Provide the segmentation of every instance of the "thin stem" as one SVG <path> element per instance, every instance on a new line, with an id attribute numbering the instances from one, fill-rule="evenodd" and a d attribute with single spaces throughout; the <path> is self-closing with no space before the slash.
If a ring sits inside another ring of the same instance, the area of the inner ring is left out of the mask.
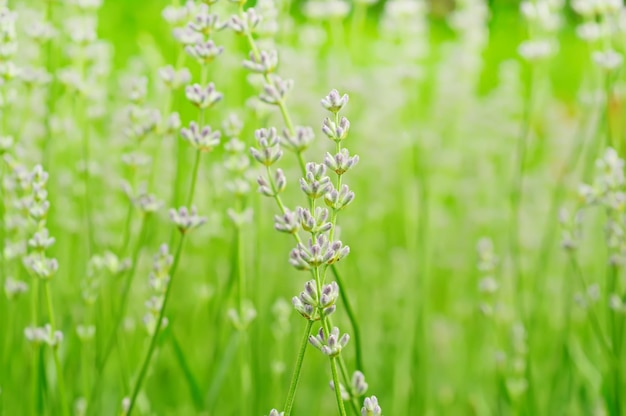
<path id="1" fill-rule="evenodd" d="M 201 151 L 197 149 L 194 162 L 191 181 L 187 201 L 187 207 L 190 207 L 192 205 L 195 192 L 195 189 L 197 181 L 198 172 L 200 164 L 201 156 Z"/>
<path id="2" fill-rule="evenodd" d="M 135 384 L 130 400 L 128 408 L 127 415 L 130 416 L 135 405 L 137 397 L 145 377 L 153 354 L 155 350 L 159 333 L 163 323 L 164 314 L 169 300 L 175 275 L 176 270 L 178 266 L 182 251 L 184 240 L 185 242 L 185 234 L 182 232 L 178 245 L 170 272 L 170 279 L 165 293 L 164 298 L 150 343 L 149 348 L 142 364 L 140 372 Z"/>
<path id="3" fill-rule="evenodd" d="M 521 255 L 520 244 L 520 215 L 523 191 L 524 171 L 526 162 L 527 142 L 529 134 L 532 115 L 532 109 L 534 77 L 534 67 L 530 66 L 529 79 L 527 89 L 527 94 L 524 103 L 524 111 L 520 128 L 520 134 L 517 140 L 516 161 L 516 172 L 515 170 L 510 196 L 510 252 L 515 280 L 516 298 L 518 310 L 523 319 L 524 315 Z"/>
<path id="4" fill-rule="evenodd" d="M 128 298 L 137 266 L 141 250 L 145 242 L 148 230 L 148 226 L 149 214 L 146 214 L 143 218 L 139 237 L 135 246 L 131 262 L 131 267 L 126 277 L 125 284 L 122 291 L 120 303 L 115 317 L 114 324 L 107 342 L 102 359 L 98 362 L 96 371 L 97 377 L 91 392 L 90 400 L 88 402 L 88 406 L 92 403 L 104 377 L 104 370 L 117 339 L 117 332 L 123 319 L 128 302 Z"/>
<path id="5" fill-rule="evenodd" d="M 57 377 L 57 388 L 61 407 L 64 415 L 69 416 L 66 398 L 65 387 L 63 372 L 58 352 L 58 346 L 52 346 L 52 351 Z M 54 333 L 57 327 L 55 323 L 54 312 L 52 301 L 49 280 L 46 280 L 44 284 L 44 290 L 47 306 L 51 329 L 54 338 Z"/>
<path id="6" fill-rule="evenodd" d="M 611 360 L 611 348 L 607 341 L 601 328 L 600 322 L 597 317 L 592 307 L 588 307 L 588 315 L 591 325 L 602 348 L 607 357 Z M 583 289 L 588 287 L 585 280 L 584 276 L 576 258 L 572 251 L 568 251 L 568 255 L 570 262 L 570 264 L 575 273 L 583 288 Z"/>
<path id="7" fill-rule="evenodd" d="M 343 280 L 335 264 L 331 265 L 331 267 L 335 280 L 340 288 L 339 293 L 348 317 L 351 324 L 354 342 L 356 350 L 356 364 L 357 370 L 364 372 L 364 367 L 362 353 L 361 333 L 359 324 L 346 292 Z"/>
<path id="8" fill-rule="evenodd" d="M 41 385 L 40 381 L 41 377 L 39 362 L 39 359 L 41 348 L 38 344 L 33 344 L 33 396 L 34 414 L 39 414 L 42 409 L 43 405 L 41 400 L 42 394 L 40 387 Z M 34 279 L 31 289 L 31 323 L 32 327 L 37 327 L 39 313 L 38 306 L 39 283 L 39 279 Z"/>
<path id="9" fill-rule="evenodd" d="M 339 366 L 346 386 L 350 386 L 351 382 L 345 362 L 341 354 L 337 357 L 338 359 Z M 351 398 L 349 401 L 354 412 L 357 416 L 359 414 L 357 398 L 351 395 L 350 394 Z"/>
<path id="10" fill-rule="evenodd" d="M 237 306 L 240 319 L 242 323 L 245 318 L 244 306 L 246 289 L 245 260 L 244 253 L 244 244 L 243 231 L 241 225 L 236 225 L 236 240 L 237 250 L 236 254 L 237 274 Z M 242 389 L 242 399 L 241 404 L 243 413 L 246 413 L 246 404 L 253 404 L 250 396 L 251 392 L 251 373 L 249 359 L 249 344 L 246 332 L 246 326 L 239 328 L 241 335 L 240 352 L 239 356 L 240 364 L 240 374 Z M 241 208 L 242 203 L 239 201 L 239 208 Z"/>
<path id="11" fill-rule="evenodd" d="M 618 328 L 616 324 L 616 313 L 613 308 L 609 308 L 607 317 L 608 331 L 611 337 L 612 355 L 611 363 L 612 375 L 613 399 L 613 406 L 614 408 L 612 414 L 621 415 L 620 405 L 621 375 L 619 362 L 620 360 L 620 353 L 619 348 L 620 340 L 618 337 Z M 610 264 L 607 270 L 606 295 L 607 293 L 606 300 L 615 293 L 618 270 L 616 264 Z"/>
<path id="12" fill-rule="evenodd" d="M 299 348 L 294 371 L 290 384 L 289 390 L 284 408 L 285 416 L 290 416 L 294 402 L 303 362 L 309 338 L 313 323 L 311 320 L 307 320 L 307 322 L 302 340 Z"/>
<path id="13" fill-rule="evenodd" d="M 130 239 L 132 221 L 133 205 L 131 202 L 129 205 L 125 221 L 124 231 L 122 243 L 121 247 L 118 254 L 122 255 L 126 252 Z"/>
<path id="14" fill-rule="evenodd" d="M 346 416 L 346 412 L 341 394 L 341 389 L 338 387 L 340 386 L 336 363 L 337 357 L 330 357 L 331 370 L 333 379 L 335 395 L 338 404 L 339 412 L 341 416 Z"/>
<path id="15" fill-rule="evenodd" d="M 51 121 L 52 117 L 48 116 L 53 113 L 53 110 L 55 105 L 54 94 L 54 89 L 57 81 L 56 77 L 52 77 L 48 88 L 46 92 L 46 104 L 47 114 L 44 125 L 45 129 L 45 135 L 42 152 L 42 165 L 50 174 L 51 170 L 51 152 L 52 132 Z M 52 39 L 48 39 L 46 47 L 46 70 L 51 74 L 55 72 L 54 64 L 53 60 L 55 56 L 53 52 L 53 44 Z M 54 2 L 51 0 L 47 0 L 46 15 L 46 21 L 52 23 Z"/>
<path id="16" fill-rule="evenodd" d="M 605 78 L 605 86 L 606 114 L 606 131 L 607 145 L 612 147 L 616 147 L 616 143 L 614 141 L 612 126 L 611 108 L 613 96 L 612 89 L 612 84 L 611 75 L 608 71 Z"/>

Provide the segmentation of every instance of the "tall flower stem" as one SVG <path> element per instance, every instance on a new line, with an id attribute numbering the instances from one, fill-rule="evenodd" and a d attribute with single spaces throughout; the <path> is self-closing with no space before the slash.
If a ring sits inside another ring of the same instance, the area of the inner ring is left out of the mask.
<path id="1" fill-rule="evenodd" d="M 354 336 L 354 342 L 356 353 L 357 370 L 364 371 L 362 352 L 362 344 L 360 328 L 357 318 L 346 291 L 344 282 L 335 264 L 332 264 L 331 268 L 339 288 L 340 297 L 345 308 L 351 325 Z M 298 152 L 296 155 L 301 168 L 301 172 L 303 176 L 306 174 L 305 162 L 302 153 Z M 339 189 L 341 185 L 341 176 L 338 176 L 337 189 Z M 336 213 L 333 214 L 334 219 L 336 224 Z M 284 214 L 284 209 L 282 209 L 282 213 Z M 334 224 L 332 229 L 334 233 Z M 338 143 L 336 147 L 340 147 Z"/>
<path id="2" fill-rule="evenodd" d="M 331 270 L 340 289 L 339 292 L 340 296 L 352 327 L 352 333 L 355 345 L 356 345 L 356 364 L 357 370 L 364 371 L 364 368 L 361 345 L 361 333 L 359 324 L 345 289 L 345 285 L 343 279 L 335 264 L 331 265 Z"/>
<path id="3" fill-rule="evenodd" d="M 189 207 L 193 204 L 193 200 L 196 186 L 198 173 L 201 159 L 202 152 L 197 149 L 192 170 L 192 176 L 190 184 L 189 191 L 187 199 L 187 206 Z"/>
<path id="4" fill-rule="evenodd" d="M 92 389 L 88 406 L 92 403 L 100 387 L 104 377 L 104 371 L 111 353 L 116 343 L 118 330 L 121 325 L 126 310 L 129 295 L 139 259 L 140 254 L 145 242 L 149 228 L 148 226 L 150 215 L 146 214 L 143 218 L 141 228 L 138 239 L 135 246 L 131 261 L 131 266 L 126 276 L 122 292 L 120 301 L 115 318 L 112 330 L 104 349 L 103 355 L 97 364 L 97 376 Z"/>
<path id="5" fill-rule="evenodd" d="M 59 396 L 60 406 L 62 410 L 62 414 L 66 416 L 70 415 L 68 408 L 68 403 L 66 399 L 66 394 L 63 370 L 60 360 L 58 350 L 58 345 L 53 345 L 52 350 L 53 358 L 55 366 L 57 383 L 57 389 Z M 51 328 L 51 332 L 53 335 L 57 327 L 55 321 L 53 304 L 49 285 L 49 281 L 45 281 L 44 286 L 44 291 Z"/>
<path id="6" fill-rule="evenodd" d="M 285 416 L 290 416 L 293 406 L 302 366 L 303 361 L 308 343 L 309 338 L 313 323 L 311 320 L 307 320 L 307 322 L 296 360 L 296 363 L 293 375 L 291 380 L 289 389 L 284 409 L 285 413 Z"/>
<path id="7" fill-rule="evenodd" d="M 338 408 L 341 416 L 346 416 L 346 412 L 341 394 L 341 389 L 338 387 L 340 386 L 337 368 L 337 357 L 331 357 L 330 360 L 331 369 L 333 380 L 336 399 L 338 404 Z"/>
<path id="8" fill-rule="evenodd" d="M 165 293 L 164 298 L 150 343 L 148 350 L 143 360 L 139 374 L 134 386 L 128 407 L 127 415 L 130 416 L 135 405 L 136 401 L 138 395 L 147 372 L 153 354 L 155 350 L 158 338 L 163 322 L 164 314 L 170 297 L 176 270 L 178 266 L 182 251 L 184 240 L 185 242 L 185 233 L 182 233 L 176 251 L 170 272 L 170 279 Z"/>
<path id="9" fill-rule="evenodd" d="M 236 258 L 237 280 L 237 308 L 240 321 L 243 327 L 239 328 L 241 334 L 241 342 L 239 348 L 239 359 L 240 375 L 242 390 L 242 397 L 241 404 L 243 413 L 250 412 L 254 413 L 252 409 L 253 400 L 251 400 L 251 384 L 250 345 L 247 330 L 247 324 L 245 315 L 246 277 L 243 230 L 241 224 L 236 224 Z M 237 208 L 241 209 L 243 202 L 238 198 Z M 251 406 L 246 408 L 247 405 Z"/>

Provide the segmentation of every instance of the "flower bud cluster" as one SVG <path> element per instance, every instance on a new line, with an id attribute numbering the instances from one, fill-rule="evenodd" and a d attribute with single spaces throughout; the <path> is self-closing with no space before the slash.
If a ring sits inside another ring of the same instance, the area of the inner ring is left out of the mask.
<path id="1" fill-rule="evenodd" d="M 219 92 L 213 82 L 205 83 L 206 67 L 224 52 L 224 48 L 216 44 L 212 38 L 213 34 L 225 27 L 225 23 L 221 22 L 218 15 L 212 12 L 209 6 L 210 2 L 196 4 L 191 1 L 180 7 L 168 6 L 163 13 L 164 18 L 174 27 L 173 35 L 184 47 L 185 53 L 196 61 L 202 68 L 202 82 L 185 85 L 185 98 L 200 111 L 199 122 L 193 122 L 180 130 L 181 137 L 195 149 L 202 152 L 212 151 L 220 142 L 222 132 L 213 129 L 208 125 L 204 125 L 204 112 L 223 100 L 223 94 Z M 170 66 L 162 69 L 161 75 L 167 85 L 173 89 L 189 83 L 191 78 L 188 70 L 184 68 L 176 69 Z M 176 129 L 180 128 L 179 124 Z"/>
<path id="2" fill-rule="evenodd" d="M 251 301 L 245 300 L 243 304 L 241 314 L 236 308 L 230 308 L 228 311 L 228 316 L 231 321 L 233 325 L 237 330 L 244 331 L 257 316 L 257 312 L 253 305 Z"/>
<path id="3" fill-rule="evenodd" d="M 288 129 L 284 128 L 280 140 L 281 145 L 287 149 L 299 154 L 308 148 L 312 142 L 315 136 L 313 129 L 310 127 L 296 126 L 293 133 Z"/>
<path id="4" fill-rule="evenodd" d="M 478 289 L 481 298 L 480 307 L 481 312 L 488 316 L 493 315 L 494 311 L 498 306 L 495 301 L 495 295 L 499 289 L 499 284 L 495 276 L 497 271 L 498 261 L 498 257 L 496 256 L 492 240 L 485 237 L 478 241 L 476 249 L 478 257 L 477 269 L 480 274 L 480 278 L 478 284 Z"/>
<path id="5" fill-rule="evenodd" d="M 526 61 L 534 62 L 546 59 L 554 55 L 558 49 L 558 41 L 556 34 L 562 23 L 562 13 L 563 3 L 559 1 L 547 0 L 534 1 L 526 0 L 520 4 L 520 12 L 527 22 L 530 29 L 531 37 L 520 44 L 518 48 L 518 52 Z"/>
<path id="6" fill-rule="evenodd" d="M 163 202 L 158 199 L 156 195 L 148 193 L 146 183 L 141 183 L 136 191 L 132 189 L 131 185 L 127 181 L 122 181 L 122 189 L 132 205 L 136 206 L 144 215 L 156 212 L 163 206 Z"/>
<path id="7" fill-rule="evenodd" d="M 146 316 L 144 314 L 143 322 L 149 334 L 153 336 L 162 309 L 165 296 L 170 279 L 169 273 L 173 263 L 173 258 L 167 245 L 163 244 L 159 249 L 158 253 L 154 256 L 152 270 L 148 277 L 150 287 L 152 294 L 150 298 L 144 303 L 147 310 Z"/>
<path id="8" fill-rule="evenodd" d="M 190 230 L 197 228 L 207 222 L 207 217 L 199 216 L 196 208 L 192 206 L 189 210 L 187 207 L 181 207 L 177 210 L 173 209 L 170 209 L 169 214 L 171 220 L 177 227 L 182 234 L 186 233 Z"/>
<path id="9" fill-rule="evenodd" d="M 118 277 L 130 268 L 131 262 L 130 258 L 121 259 L 109 250 L 100 255 L 95 255 L 88 261 L 85 278 L 81 280 L 81 294 L 84 302 L 88 305 L 94 305 L 101 290 L 101 282 L 104 274 L 107 273 L 111 276 Z"/>
<path id="10" fill-rule="evenodd" d="M 8 299 L 15 299 L 24 293 L 28 291 L 28 287 L 27 283 L 20 280 L 16 280 L 11 277 L 7 277 L 5 281 L 4 288 L 4 292 Z"/>
<path id="11" fill-rule="evenodd" d="M 611 263 L 617 265 L 626 264 L 626 180 L 624 174 L 624 160 L 620 157 L 615 149 L 608 148 L 601 159 L 596 161 L 596 171 L 592 183 L 579 185 L 579 195 L 583 208 L 598 206 L 605 210 L 606 214 L 605 232 L 606 244 L 609 249 Z M 580 233 L 580 212 L 569 224 L 570 233 L 578 237 Z"/>
<path id="12" fill-rule="evenodd" d="M 152 134 L 156 134 L 167 129 L 167 123 L 171 121 L 168 119 L 164 124 L 161 112 L 157 109 L 149 106 L 145 104 L 148 93 L 148 81 L 146 77 L 141 76 L 129 79 L 124 87 L 128 92 L 128 96 L 129 103 L 125 111 L 125 123 L 124 132 L 127 138 L 132 139 L 137 146 Z M 176 113 L 174 117 L 178 119 L 178 114 Z"/>
<path id="13" fill-rule="evenodd" d="M 19 70 L 15 65 L 12 60 L 17 51 L 17 47 L 16 22 L 17 14 L 9 9 L 7 5 L 0 4 L 0 85 L 1 87 L 4 83 L 13 79 L 19 74 Z"/>
<path id="14" fill-rule="evenodd" d="M 528 352 L 528 338 L 526 330 L 523 324 L 516 323 L 512 326 L 510 336 L 511 346 L 505 368 L 506 382 L 507 389 L 512 398 L 519 399 L 528 390 L 528 384 L 526 367 L 528 364 L 527 358 Z"/>
<path id="15" fill-rule="evenodd" d="M 310 270 L 325 265 L 331 265 L 339 261 L 348 255 L 350 251 L 349 246 L 343 245 L 341 241 L 337 240 L 331 242 L 328 238 L 327 234 L 324 233 L 315 238 L 310 238 L 307 244 L 298 243 L 296 247 L 290 252 L 289 261 L 292 266 L 299 270 Z"/>
<path id="16" fill-rule="evenodd" d="M 324 328 L 320 328 L 316 336 L 310 335 L 309 337 L 309 341 L 314 347 L 318 349 L 324 354 L 330 357 L 336 357 L 340 354 L 342 350 L 347 344 L 349 341 L 350 337 L 347 333 L 340 336 L 339 328 L 333 327 L 329 334 L 325 334 Z"/>
<path id="17" fill-rule="evenodd" d="M 592 48 L 592 59 L 599 68 L 607 72 L 614 72 L 622 66 L 624 58 L 623 53 L 613 48 L 611 45 L 621 41 L 626 29 L 623 23 L 623 19 L 626 9 L 621 1 L 617 0 L 576 0 L 571 3 L 574 11 L 580 15 L 582 19 L 582 23 L 578 26 L 576 32 L 579 37 L 590 44 Z"/>
<path id="18" fill-rule="evenodd" d="M 46 188 L 48 175 L 41 166 L 37 164 L 30 175 L 30 189 L 31 193 L 25 201 L 28 212 L 35 225 L 35 232 L 28 241 L 28 246 L 31 248 L 29 254 L 22 259 L 25 266 L 33 276 L 46 280 L 51 279 L 56 273 L 58 269 L 58 263 L 56 259 L 46 257 L 46 250 L 55 243 L 55 239 L 50 236 L 46 227 L 47 219 L 47 215 L 50 205 Z"/>
<path id="19" fill-rule="evenodd" d="M 561 247 L 567 251 L 575 250 L 578 246 L 582 231 L 581 232 L 582 218 L 582 211 L 580 210 L 572 215 L 566 208 L 562 208 L 559 213 L 559 222 L 561 226 Z"/>
<path id="20" fill-rule="evenodd" d="M 293 87 L 293 80 L 285 80 L 275 74 L 269 74 L 263 89 L 259 95 L 260 100 L 267 104 L 274 105 L 283 105 L 286 98 L 289 92 Z"/>
<path id="21" fill-rule="evenodd" d="M 238 201 L 237 207 L 229 208 L 227 212 L 228 216 L 238 228 L 251 222 L 253 213 L 250 207 L 244 209 L 245 201 L 245 196 L 249 194 L 251 190 L 251 186 L 249 178 L 250 170 L 250 159 L 246 152 L 246 145 L 238 138 L 243 128 L 243 124 L 236 115 L 232 114 L 223 123 L 223 130 L 227 133 L 229 140 L 225 145 L 224 167 L 228 173 L 228 179 L 225 185 L 226 189 L 236 197 Z"/>
<path id="22" fill-rule="evenodd" d="M 382 410 L 379 404 L 378 405 L 378 400 L 376 396 L 372 396 L 364 399 L 363 406 L 361 410 L 361 416 L 382 416 Z"/>
<path id="23" fill-rule="evenodd" d="M 243 67 L 254 73 L 258 73 L 266 75 L 273 72 L 276 68 L 278 64 L 278 54 L 276 50 L 269 51 L 260 51 L 257 56 L 254 52 L 250 52 L 250 58 L 243 61 Z"/>
<path id="24" fill-rule="evenodd" d="M 180 133 L 183 140 L 187 142 L 195 149 L 202 152 L 211 152 L 220 142 L 221 136 L 221 132 L 218 130 L 213 131 L 209 125 L 200 128 L 196 122 L 192 121 L 188 128 L 182 128 Z"/>
<path id="25" fill-rule="evenodd" d="M 266 129 L 259 129 L 255 131 L 255 139 L 256 137 L 258 147 L 251 147 L 250 152 L 253 158 L 258 162 L 268 167 L 274 164 L 282 157 L 283 153 L 280 147 L 280 142 L 275 128 L 272 128 Z"/>
<path id="26" fill-rule="evenodd" d="M 364 374 L 360 371 L 356 370 L 353 374 L 350 385 L 348 390 L 342 383 L 339 384 L 340 388 L 341 395 L 344 401 L 348 401 L 354 398 L 357 399 L 362 396 L 367 392 L 368 387 L 368 383 L 366 382 Z M 333 380 L 330 383 L 330 387 L 333 391 L 335 387 Z"/>
<path id="27" fill-rule="evenodd" d="M 295 309 L 304 317 L 309 320 L 314 321 L 319 320 L 323 317 L 331 315 L 336 309 L 336 304 L 339 294 L 339 288 L 336 282 L 332 282 L 322 287 L 321 296 L 318 295 L 316 284 L 316 280 L 310 280 L 304 284 L 304 289 L 299 296 L 293 297 L 292 302 Z"/>
<path id="28" fill-rule="evenodd" d="M 47 344 L 49 346 L 53 348 L 57 348 L 63 340 L 63 333 L 60 331 L 55 331 L 49 323 L 41 327 L 36 327 L 30 326 L 24 329 L 24 335 L 28 341 L 35 345 Z"/>
<path id="29" fill-rule="evenodd" d="M 261 21 L 261 17 L 254 8 L 248 8 L 240 14 L 231 16 L 227 26 L 236 33 L 242 35 L 250 35 L 255 32 L 256 27 L 258 26 Z"/>

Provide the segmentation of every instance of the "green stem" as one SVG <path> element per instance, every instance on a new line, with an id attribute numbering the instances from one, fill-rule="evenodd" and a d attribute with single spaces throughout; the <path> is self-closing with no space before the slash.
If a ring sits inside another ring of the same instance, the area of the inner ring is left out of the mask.
<path id="1" fill-rule="evenodd" d="M 340 370 L 346 386 L 351 386 L 351 379 L 348 372 L 345 362 L 342 355 L 337 356 L 338 361 Z M 357 416 L 359 414 L 357 398 L 350 394 L 351 399 L 349 401 L 354 412 Z"/>
<path id="2" fill-rule="evenodd" d="M 39 414 L 43 409 L 43 404 L 41 399 L 42 395 L 41 388 L 40 390 L 41 384 L 40 380 L 44 377 L 41 377 L 39 362 L 41 348 L 38 344 L 33 344 L 33 396 L 34 414 Z M 39 314 L 38 307 L 39 279 L 34 279 L 31 289 L 31 324 L 33 328 L 37 327 Z"/>
<path id="3" fill-rule="evenodd" d="M 191 207 L 193 201 L 197 180 L 198 172 L 200 164 L 201 156 L 201 151 L 197 149 L 194 162 L 191 181 L 187 201 L 187 207 Z"/>
<path id="4" fill-rule="evenodd" d="M 290 416 L 294 402 L 303 362 L 309 338 L 313 323 L 311 320 L 307 320 L 307 322 L 304 333 L 297 356 L 295 368 L 292 377 L 284 409 L 285 413 L 285 416 Z"/>
<path id="5" fill-rule="evenodd" d="M 612 414 L 621 415 L 620 402 L 621 382 L 620 359 L 619 351 L 620 339 L 617 337 L 619 332 L 616 323 L 616 311 L 609 307 L 607 319 L 608 331 L 611 337 L 612 355 L 611 363 L 613 391 L 613 409 Z M 606 300 L 615 293 L 616 285 L 617 284 L 618 270 L 616 264 L 610 264 L 607 271 L 606 294 Z"/>
<path id="6" fill-rule="evenodd" d="M 338 404 L 339 412 L 341 416 L 346 416 L 346 412 L 341 394 L 341 389 L 338 387 L 340 386 L 336 363 L 337 357 L 331 357 L 330 360 L 333 382 L 335 386 L 335 396 Z"/>
<path id="7" fill-rule="evenodd" d="M 587 314 L 596 337 L 599 341 L 601 347 L 610 363 L 612 353 L 611 348 L 605 337 L 598 319 L 591 305 L 589 306 Z M 581 269 L 575 256 L 572 251 L 568 251 L 568 255 L 570 262 L 570 264 L 576 275 L 584 290 L 588 287 Z"/>
<path id="8" fill-rule="evenodd" d="M 46 107 L 48 115 L 45 120 L 44 126 L 45 128 L 45 135 L 42 152 L 42 165 L 50 175 L 52 168 L 51 146 L 52 138 L 51 118 L 49 115 L 52 114 L 55 105 L 54 94 L 54 89 L 57 81 L 56 77 L 52 77 L 46 95 Z M 53 52 L 53 43 L 51 39 L 47 41 L 46 54 L 46 70 L 51 74 L 55 73 L 54 63 L 53 60 L 55 56 Z M 54 1 L 50 0 L 47 0 L 46 15 L 46 21 L 52 23 Z"/>
<path id="9" fill-rule="evenodd" d="M 132 257 L 131 267 L 126 277 L 125 283 L 122 291 L 120 303 L 116 314 L 113 327 L 104 350 L 103 356 L 97 364 L 97 377 L 91 392 L 90 399 L 88 402 L 88 407 L 92 403 L 96 393 L 100 387 L 104 377 L 104 371 L 109 358 L 117 339 L 117 333 L 124 316 L 128 302 L 128 298 L 137 266 L 140 254 L 147 236 L 148 226 L 147 226 L 150 214 L 146 214 L 143 218 L 139 237 L 136 244 Z"/>
<path id="10" fill-rule="evenodd" d="M 364 372 L 364 367 L 362 355 L 362 344 L 360 327 L 355 313 L 346 292 L 343 280 L 336 266 L 334 263 L 331 267 L 332 272 L 339 287 L 339 293 L 343 304 L 351 324 L 354 342 L 356 350 L 356 362 L 357 370 Z"/>
<path id="11" fill-rule="evenodd" d="M 58 347 L 56 344 L 52 349 L 53 356 L 57 378 L 57 388 L 63 415 L 69 416 L 70 414 L 68 410 L 66 398 L 65 387 L 63 372 L 58 352 Z M 55 323 L 54 312 L 49 284 L 49 280 L 46 280 L 44 284 L 44 290 L 52 333 L 53 335 L 57 327 Z"/>
<path id="12" fill-rule="evenodd" d="M 241 333 L 241 339 L 239 355 L 240 373 L 242 392 L 242 398 L 241 403 L 242 409 L 242 413 L 246 413 L 246 404 L 252 405 L 251 394 L 251 373 L 249 359 L 249 344 L 246 331 L 246 326 L 243 326 L 239 329 Z M 246 282 L 244 254 L 244 244 L 243 231 L 240 225 L 236 225 L 237 253 L 236 251 L 237 277 L 237 305 L 240 321 L 243 325 L 243 320 L 245 315 L 244 310 L 244 305 L 246 289 Z M 240 200 L 239 206 L 242 205 Z"/>
<path id="13" fill-rule="evenodd" d="M 614 140 L 612 128 L 611 110 L 612 92 L 612 86 L 611 75 L 609 71 L 605 78 L 605 88 L 606 110 L 606 131 L 607 145 L 612 147 L 619 151 Z"/>
<path id="14" fill-rule="evenodd" d="M 195 409 L 199 414 L 204 406 L 202 395 L 202 392 L 194 376 L 190 366 L 187 361 L 185 354 L 174 332 L 170 327 L 169 333 L 174 354 L 179 364 L 179 366 L 183 372 L 189 388 L 193 401 Z"/>
<path id="15" fill-rule="evenodd" d="M 131 395 L 127 413 L 128 416 L 132 414 L 136 401 L 138 395 L 145 377 L 153 354 L 155 350 L 158 338 L 163 322 L 164 315 L 171 293 L 176 270 L 178 266 L 182 251 L 184 240 L 185 242 L 185 235 L 183 232 L 179 241 L 172 266 L 170 270 L 170 280 L 165 293 L 163 302 L 150 343 L 149 348 L 141 366 L 140 372 L 137 379 Z"/>
<path id="16" fill-rule="evenodd" d="M 524 178 L 524 171 L 526 162 L 527 142 L 530 130 L 530 126 L 532 115 L 533 85 L 534 77 L 533 78 L 534 67 L 530 66 L 529 79 L 527 89 L 527 94 L 524 103 L 524 111 L 520 128 L 520 134 L 517 140 L 516 161 L 516 168 L 511 189 L 510 198 L 510 252 L 515 280 L 515 288 L 517 307 L 521 318 L 524 319 L 523 290 L 520 242 L 520 217 Z"/>

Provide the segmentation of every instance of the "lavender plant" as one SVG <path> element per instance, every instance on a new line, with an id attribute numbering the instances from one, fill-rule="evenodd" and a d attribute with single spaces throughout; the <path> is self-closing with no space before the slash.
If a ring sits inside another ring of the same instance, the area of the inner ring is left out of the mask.
<path id="1" fill-rule="evenodd" d="M 616 1 L 524 1 L 519 8 L 479 0 L 425 3 L 417 0 L 363 1 L 257 1 L 171 0 L 145 3 L 91 0 L 31 2 L 0 1 L 0 414 L 271 414 L 383 414 L 427 414 L 624 415 L 624 361 L 623 194 L 624 6 Z M 326 84 L 351 95 L 331 91 L 316 106 Z"/>

